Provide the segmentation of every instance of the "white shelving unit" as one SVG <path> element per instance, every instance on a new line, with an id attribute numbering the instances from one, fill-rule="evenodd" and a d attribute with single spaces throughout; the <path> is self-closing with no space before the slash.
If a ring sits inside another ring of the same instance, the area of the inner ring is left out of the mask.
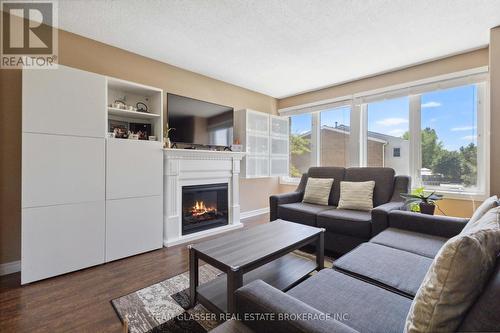
<path id="1" fill-rule="evenodd" d="M 105 140 L 106 78 L 99 75 L 59 65 L 57 70 L 23 70 L 22 77 L 22 200 L 21 283 L 23 284 L 99 264 L 105 262 Z"/>
<path id="2" fill-rule="evenodd" d="M 163 241 L 163 153 L 162 149 L 163 105 L 163 93 L 161 89 L 113 78 L 107 78 L 107 115 L 108 131 L 111 122 L 150 124 L 152 133 L 148 134 L 156 136 L 156 140 L 135 140 L 116 138 L 107 138 L 106 175 L 106 262 L 162 247 Z M 138 102 L 146 104 L 148 108 L 148 113 L 108 107 L 116 100 L 122 100 L 128 105 L 136 106 Z"/>
<path id="3" fill-rule="evenodd" d="M 151 125 L 151 133 L 148 135 L 157 136 L 155 141 L 162 142 L 163 116 L 163 91 L 157 88 L 109 77 L 107 79 L 107 132 L 111 132 L 110 125 L 110 121 L 114 120 L 128 124 L 132 123 L 147 124 Z M 137 103 L 143 103 L 147 106 L 148 112 L 131 111 L 131 110 L 115 108 L 110 106 L 116 101 L 123 101 L 126 105 L 136 107 Z"/>
<path id="4" fill-rule="evenodd" d="M 240 140 L 241 144 L 245 147 L 246 156 L 244 157 L 241 169 L 241 176 L 245 178 L 260 178 L 274 176 L 288 175 L 288 154 L 289 150 L 288 125 L 288 118 L 269 115 L 269 114 L 248 109 L 235 111 L 235 120 L 234 137 Z"/>
<path id="5" fill-rule="evenodd" d="M 162 117 L 163 95 L 162 90 L 60 65 L 56 70 L 23 70 L 22 109 L 22 232 L 21 284 L 24 284 L 162 247 L 163 237 L 163 182 Z M 107 138 L 110 120 L 151 124 L 152 135 L 156 136 L 156 141 L 134 140 Z M 127 103 L 134 106 L 139 101 L 146 104 L 150 113 L 145 113 L 109 108 L 108 104 L 125 97 Z"/>
<path id="6" fill-rule="evenodd" d="M 108 107 L 108 115 L 112 116 L 128 118 L 141 119 L 154 119 L 159 117 L 162 115 L 135 111 L 132 111 L 121 109 L 110 107 Z"/>

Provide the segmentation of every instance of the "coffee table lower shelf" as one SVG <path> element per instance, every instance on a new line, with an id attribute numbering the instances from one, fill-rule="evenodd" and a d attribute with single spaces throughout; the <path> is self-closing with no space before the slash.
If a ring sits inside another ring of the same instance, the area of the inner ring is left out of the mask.
<path id="1" fill-rule="evenodd" d="M 313 271 L 317 269 L 317 263 L 309 259 L 293 254 L 288 254 L 273 261 L 244 274 L 243 279 L 243 286 L 255 280 L 260 279 L 272 286 L 280 290 L 285 291 L 289 289 Z M 227 283 L 226 274 L 222 274 L 214 280 L 197 287 L 197 293 L 198 301 L 210 311 L 218 313 L 223 313 L 227 312 Z"/>

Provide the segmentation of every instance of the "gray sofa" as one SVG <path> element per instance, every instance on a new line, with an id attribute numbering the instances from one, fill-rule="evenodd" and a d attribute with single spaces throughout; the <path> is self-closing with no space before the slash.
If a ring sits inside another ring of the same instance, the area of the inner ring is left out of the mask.
<path id="1" fill-rule="evenodd" d="M 302 332 L 403 332 L 405 321 L 413 299 L 434 257 L 447 239 L 461 232 L 468 219 L 423 215 L 402 211 L 394 211 L 389 214 L 389 227 L 370 240 L 335 261 L 333 269 L 325 269 L 284 293 L 260 280 L 254 281 L 237 290 L 237 307 L 240 320 L 227 322 L 217 328 L 214 332 L 281 332 L 285 333 Z M 463 317 L 458 332 L 499 332 L 500 325 L 500 257 L 497 257 L 497 264 L 482 292 Z M 247 314 L 266 313 L 267 318 L 253 321 Z M 288 318 L 279 317 L 286 313 Z"/>
<path id="2" fill-rule="evenodd" d="M 390 168 L 375 168 L 371 167 L 359 168 L 325 167 L 312 167 L 302 177 L 300 183 L 294 192 L 270 196 L 270 221 L 281 219 L 309 225 L 325 228 L 325 249 L 341 254 L 343 255 L 388 227 L 387 216 L 390 211 L 403 208 L 404 203 L 400 193 L 407 193 L 410 189 L 410 176 L 395 176 L 395 171 Z M 374 189 L 373 202 L 374 209 L 370 212 L 362 211 L 336 209 L 340 196 L 340 181 L 367 181 L 374 180 L 376 184 Z M 304 191 L 308 177 L 321 178 L 334 178 L 328 206 L 318 205 L 302 202 Z"/>

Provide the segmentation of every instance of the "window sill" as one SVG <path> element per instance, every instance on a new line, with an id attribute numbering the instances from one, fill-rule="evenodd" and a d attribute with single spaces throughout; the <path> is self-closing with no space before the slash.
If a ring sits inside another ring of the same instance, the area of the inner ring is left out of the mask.
<path id="1" fill-rule="evenodd" d="M 280 185 L 284 185 L 297 186 L 300 182 L 300 178 L 284 177 L 279 177 L 279 181 Z"/>
<path id="2" fill-rule="evenodd" d="M 484 193 L 480 192 L 456 191 L 448 191 L 436 188 L 426 188 L 425 192 L 430 194 L 431 192 L 435 192 L 436 194 L 443 195 L 443 199 L 462 200 L 466 200 L 483 201 L 488 198 L 488 195 Z"/>

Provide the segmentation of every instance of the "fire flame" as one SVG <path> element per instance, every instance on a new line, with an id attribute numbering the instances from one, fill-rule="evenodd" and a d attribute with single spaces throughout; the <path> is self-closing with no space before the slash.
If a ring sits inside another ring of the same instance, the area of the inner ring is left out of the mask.
<path id="1" fill-rule="evenodd" d="M 205 203 L 202 201 L 196 201 L 194 206 L 192 208 L 191 212 L 193 216 L 199 216 L 208 213 L 212 212 L 216 212 L 216 208 L 212 207 L 206 207 Z"/>

